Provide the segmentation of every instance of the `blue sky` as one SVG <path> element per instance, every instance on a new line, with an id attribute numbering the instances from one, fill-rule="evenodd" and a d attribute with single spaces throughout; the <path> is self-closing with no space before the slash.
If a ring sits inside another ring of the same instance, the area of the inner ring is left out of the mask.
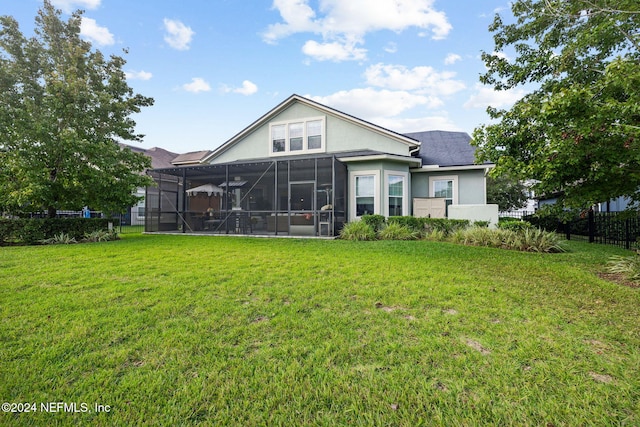
<path id="1" fill-rule="evenodd" d="M 132 117 L 138 124 L 137 131 L 146 135 L 141 148 L 160 147 L 179 153 L 216 148 L 292 94 L 302 95 L 347 113 L 396 131 L 453 130 L 471 133 L 475 127 L 488 121 L 486 106 L 507 107 L 524 94 L 520 91 L 496 92 L 479 84 L 478 76 L 486 70 L 479 56 L 482 50 L 492 52 L 494 44 L 488 28 L 496 12 L 509 16 L 508 0 L 100 0 L 52 0 L 53 4 L 67 13 L 76 9 L 85 9 L 82 30 L 83 36 L 104 53 L 124 56 L 129 83 L 137 93 L 155 98 L 155 105 Z M 0 14 L 16 17 L 24 34 L 31 35 L 41 0 L 0 0 Z"/>

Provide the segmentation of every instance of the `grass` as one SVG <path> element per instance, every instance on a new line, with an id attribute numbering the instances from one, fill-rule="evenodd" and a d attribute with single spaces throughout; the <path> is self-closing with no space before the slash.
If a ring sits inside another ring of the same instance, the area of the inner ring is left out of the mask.
<path id="1" fill-rule="evenodd" d="M 87 413 L 0 413 L 0 425 L 190 425 L 194 424 L 223 425 L 636 425 L 640 425 L 640 291 L 605 281 L 597 277 L 611 255 L 626 253 L 614 248 L 573 242 L 563 254 L 526 253 L 425 241 L 343 241 L 147 235 L 131 234 L 118 241 L 75 245 L 0 248 L 0 398 L 7 402 L 44 402 L 87 403 Z M 94 404 L 110 405 L 110 412 L 95 413 Z"/>

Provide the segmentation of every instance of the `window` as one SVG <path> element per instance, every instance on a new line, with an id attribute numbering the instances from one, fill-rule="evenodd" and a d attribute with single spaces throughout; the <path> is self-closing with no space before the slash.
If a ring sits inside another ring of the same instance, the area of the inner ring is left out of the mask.
<path id="1" fill-rule="evenodd" d="M 389 174 L 387 177 L 388 205 L 388 216 L 400 216 L 404 215 L 404 200 L 405 180 L 405 176 L 401 175 L 395 175 Z"/>
<path id="2" fill-rule="evenodd" d="M 433 176 L 429 178 L 430 192 L 430 197 L 435 197 L 444 198 L 446 202 L 446 206 L 453 204 L 458 204 L 457 184 L 458 180 L 458 176 Z"/>
<path id="3" fill-rule="evenodd" d="M 285 129 L 286 131 L 285 125 L 277 125 L 271 127 L 272 153 L 282 152 L 286 151 L 285 150 Z"/>
<path id="4" fill-rule="evenodd" d="M 289 143 L 290 151 L 299 151 L 303 150 L 303 137 L 304 123 L 293 123 L 289 125 Z"/>
<path id="5" fill-rule="evenodd" d="M 375 210 L 375 176 L 372 175 L 355 176 L 356 196 L 356 216 L 358 217 L 369 214 L 373 214 Z"/>
<path id="6" fill-rule="evenodd" d="M 351 172 L 349 175 L 349 216 L 350 220 L 354 220 L 359 219 L 362 215 L 373 214 L 380 214 L 380 171 L 376 170 Z"/>
<path id="7" fill-rule="evenodd" d="M 325 118 L 312 118 L 310 119 L 270 124 L 270 155 L 284 155 L 294 153 L 315 153 L 324 152 L 325 148 L 324 137 Z"/>
<path id="8" fill-rule="evenodd" d="M 322 120 L 314 120 L 307 122 L 307 146 L 309 150 L 322 149 Z"/>

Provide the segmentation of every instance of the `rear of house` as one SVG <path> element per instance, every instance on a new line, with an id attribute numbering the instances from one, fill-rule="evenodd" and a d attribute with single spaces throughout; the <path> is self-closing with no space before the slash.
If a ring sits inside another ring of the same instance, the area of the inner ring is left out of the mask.
<path id="1" fill-rule="evenodd" d="M 486 204 L 485 176 L 491 165 L 475 165 L 469 135 L 457 132 L 423 132 L 412 134 L 400 134 L 299 96 L 292 95 L 225 143 L 201 159 L 199 163 L 156 169 L 150 172 L 159 186 L 147 188 L 146 207 L 146 231 L 168 231 L 306 236 L 336 236 L 346 222 L 357 220 L 365 214 L 397 215 L 446 216 L 452 206 L 482 206 Z"/>

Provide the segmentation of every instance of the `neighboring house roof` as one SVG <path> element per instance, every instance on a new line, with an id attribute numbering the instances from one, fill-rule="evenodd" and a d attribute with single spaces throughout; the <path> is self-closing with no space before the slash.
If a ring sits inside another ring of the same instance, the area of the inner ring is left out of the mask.
<path id="1" fill-rule="evenodd" d="M 385 135 L 407 145 L 409 148 L 417 148 L 420 144 L 418 141 L 410 137 L 382 127 L 366 121 L 319 103 L 310 99 L 294 94 L 269 111 L 240 132 L 213 151 L 209 155 L 202 159 L 202 163 L 208 162 L 239 142 L 245 137 L 275 116 L 297 102 L 302 103 L 331 115 L 339 117 L 357 125 L 363 126 L 371 130 Z"/>
<path id="2" fill-rule="evenodd" d="M 439 131 L 422 131 L 424 132 L 407 133 L 406 136 L 416 139 L 422 143 L 420 147 L 419 155 L 422 159 L 423 165 L 437 165 L 442 167 L 453 166 L 466 166 L 475 164 L 475 153 L 476 149 L 470 144 L 471 138 L 467 133 L 463 132 Z"/>
<path id="3" fill-rule="evenodd" d="M 172 161 L 178 154 L 169 151 L 161 148 L 157 147 L 146 149 L 125 144 L 120 144 L 122 147 L 126 147 L 130 149 L 135 152 L 141 153 L 151 158 L 152 164 L 151 169 L 157 169 L 171 167 L 173 166 Z"/>
<path id="4" fill-rule="evenodd" d="M 202 151 L 198 151 L 181 154 L 174 158 L 171 163 L 174 165 L 186 165 L 201 164 L 202 162 L 211 152 L 210 150 L 204 150 Z"/>

